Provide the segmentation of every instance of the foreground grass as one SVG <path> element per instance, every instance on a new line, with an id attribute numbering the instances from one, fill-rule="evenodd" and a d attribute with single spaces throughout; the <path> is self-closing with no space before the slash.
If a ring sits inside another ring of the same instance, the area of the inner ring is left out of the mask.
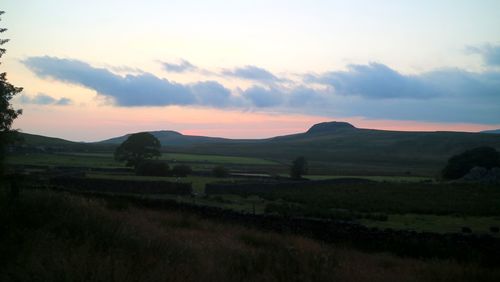
<path id="1" fill-rule="evenodd" d="M 500 281 L 500 271 L 482 268 L 473 264 L 464 265 L 449 261 L 423 261 L 399 258 L 386 254 L 368 254 L 353 250 L 324 244 L 302 237 L 259 231 L 248 228 L 220 223 L 200 218 L 188 213 L 159 211 L 135 208 L 123 202 L 97 200 L 47 191 L 25 191 L 17 202 L 9 200 L 6 193 L 0 192 L 0 281 Z"/>

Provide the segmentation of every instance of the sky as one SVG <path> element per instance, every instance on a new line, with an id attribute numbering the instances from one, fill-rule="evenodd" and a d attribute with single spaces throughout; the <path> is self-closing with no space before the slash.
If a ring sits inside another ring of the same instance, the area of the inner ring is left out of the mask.
<path id="1" fill-rule="evenodd" d="M 0 69 L 7 72 L 10 83 L 25 88 L 13 101 L 14 106 L 24 111 L 12 126 L 24 132 L 59 137 L 76 141 L 96 141 L 132 132 L 152 130 L 175 130 L 185 134 L 242 138 L 261 138 L 305 131 L 314 123 L 333 120 L 350 122 L 358 127 L 394 130 L 426 130 L 476 131 L 500 128 L 500 0 L 478 0 L 402 1 L 381 0 L 328 1 L 312 0 L 194 1 L 54 0 L 2 0 L 1 10 L 5 11 L 0 26 L 8 29 L 1 37 L 10 39 Z"/>

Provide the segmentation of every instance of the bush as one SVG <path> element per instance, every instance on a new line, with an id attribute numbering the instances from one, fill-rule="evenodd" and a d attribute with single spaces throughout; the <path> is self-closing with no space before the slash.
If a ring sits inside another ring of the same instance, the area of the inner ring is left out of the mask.
<path id="1" fill-rule="evenodd" d="M 458 155 L 456 155 L 450 158 L 445 168 L 443 169 L 442 174 L 443 178 L 448 179 L 458 179 L 462 177 L 468 173 L 473 167 L 482 167 L 488 169 L 495 167 L 500 167 L 500 153 L 491 147 L 478 147 L 464 152 Z"/>
<path id="2" fill-rule="evenodd" d="M 299 157 L 294 160 L 290 169 L 290 174 L 291 178 L 296 179 L 301 179 L 303 175 L 308 173 L 308 165 L 307 161 L 303 156 Z"/>
<path id="3" fill-rule="evenodd" d="M 212 173 L 215 177 L 224 178 L 222 177 L 227 177 L 229 174 L 229 172 L 225 167 L 221 166 L 217 166 L 213 168 Z"/>
<path id="4" fill-rule="evenodd" d="M 136 174 L 142 176 L 167 176 L 170 174 L 170 170 L 169 166 L 166 162 L 160 161 L 142 161 L 136 168 Z"/>
<path id="5" fill-rule="evenodd" d="M 172 172 L 173 175 L 179 177 L 185 177 L 193 172 L 190 166 L 186 165 L 177 165 L 173 167 Z"/>

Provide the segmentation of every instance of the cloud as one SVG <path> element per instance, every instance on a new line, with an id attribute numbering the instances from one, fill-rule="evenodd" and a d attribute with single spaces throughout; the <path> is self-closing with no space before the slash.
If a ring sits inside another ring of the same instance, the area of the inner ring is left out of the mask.
<path id="1" fill-rule="evenodd" d="M 496 67 L 500 66 L 500 45 L 497 45 L 485 44 L 481 46 L 470 46 L 466 47 L 466 52 L 470 54 L 478 54 L 482 56 L 483 61 L 487 66 L 491 66 Z"/>
<path id="2" fill-rule="evenodd" d="M 111 100 L 115 105 L 127 107 L 145 106 L 192 105 L 219 108 L 257 108 L 288 113 L 297 113 L 341 117 L 359 116 L 369 118 L 445 122 L 499 123 L 500 114 L 500 71 L 474 72 L 451 68 L 412 75 L 403 74 L 383 64 L 351 65 L 344 71 L 332 71 L 321 74 L 305 75 L 303 84 L 284 86 L 280 84 L 270 83 L 264 85 L 257 83 L 244 90 L 239 90 L 233 93 L 217 81 L 205 81 L 183 84 L 170 81 L 146 72 L 136 74 L 118 75 L 105 68 L 97 68 L 81 61 L 47 57 L 32 57 L 24 60 L 24 64 L 40 77 L 78 85 L 95 90 L 98 94 Z M 56 103 L 45 98 L 37 100 L 37 103 Z M 59 101 L 61 105 L 68 101 Z"/>
<path id="3" fill-rule="evenodd" d="M 312 78 L 308 77 L 309 81 L 325 84 L 333 87 L 336 94 L 344 95 L 348 96 L 353 95 L 371 99 L 405 98 L 416 99 L 430 98 L 438 94 L 417 76 L 413 76 L 403 75 L 392 69 L 382 64 L 376 63 L 371 63 L 367 65 L 349 65 L 346 71 L 337 71 L 329 72 Z"/>
<path id="4" fill-rule="evenodd" d="M 66 105 L 70 105 L 72 104 L 72 100 L 68 98 L 62 97 L 64 98 L 61 98 L 54 104 L 58 105 L 62 105 L 62 106 Z"/>
<path id="5" fill-rule="evenodd" d="M 248 80 L 265 83 L 279 82 L 284 81 L 270 72 L 262 68 L 254 66 L 249 65 L 247 66 L 241 67 L 230 70 L 228 69 L 222 71 L 222 75 L 235 77 Z"/>
<path id="6" fill-rule="evenodd" d="M 128 107 L 141 106 L 189 105 L 195 105 L 203 101 L 209 105 L 214 105 L 220 103 L 221 97 L 227 97 L 228 90 L 221 85 L 214 87 L 217 82 L 208 83 L 213 91 L 221 91 L 224 93 L 207 93 L 207 90 L 201 91 L 203 85 L 197 87 L 197 84 L 187 85 L 172 82 L 166 79 L 159 78 L 149 73 L 145 73 L 134 75 L 119 76 L 103 68 L 96 68 L 82 61 L 66 59 L 45 56 L 43 57 L 30 57 L 22 62 L 38 76 L 42 78 L 49 78 L 68 83 L 80 85 L 87 88 L 95 90 L 98 94 L 106 97 L 112 100 L 116 105 Z M 212 97 L 217 100 L 217 103 L 209 101 Z M 197 95 L 203 95 L 203 97 L 197 97 Z"/>
<path id="7" fill-rule="evenodd" d="M 317 106 L 325 106 L 328 101 L 324 94 L 319 91 L 315 89 L 309 88 L 305 86 L 299 86 L 292 89 L 288 96 L 288 105 L 294 107 L 300 108 L 301 107 L 312 106 L 316 105 Z"/>
<path id="8" fill-rule="evenodd" d="M 19 97 L 19 101 L 24 104 L 48 105 L 59 105 L 63 106 L 72 104 L 72 100 L 68 98 L 64 97 L 59 99 L 53 98 L 53 97 L 43 93 L 40 93 L 32 97 L 31 96 L 23 95 Z"/>
<path id="9" fill-rule="evenodd" d="M 379 100 L 392 99 L 428 100 L 432 99 L 460 97 L 464 99 L 471 99 L 482 100 L 487 99 L 500 100 L 500 72 L 493 71 L 477 73 L 454 68 L 440 69 L 416 75 L 404 75 L 382 64 L 371 63 L 367 65 L 349 65 L 347 71 L 336 71 L 318 75 L 308 75 L 305 81 L 323 84 L 332 87 L 332 91 L 337 95 L 361 97 L 365 99 L 375 99 Z"/>
<path id="10" fill-rule="evenodd" d="M 216 107 L 226 107 L 232 104 L 231 92 L 216 81 L 207 81 L 203 82 L 199 82 L 191 85 L 191 89 L 194 94 L 198 100 L 198 104 L 202 105 L 206 105 Z"/>
<path id="11" fill-rule="evenodd" d="M 254 105 L 257 107 L 270 107 L 279 106 L 283 104 L 284 100 L 284 94 L 280 91 L 276 89 L 268 89 L 258 86 L 254 86 L 244 91 L 242 95 Z"/>
<path id="12" fill-rule="evenodd" d="M 168 72 L 181 73 L 198 70 L 198 67 L 192 64 L 186 60 L 181 60 L 180 63 L 174 63 L 162 62 L 163 68 Z"/>

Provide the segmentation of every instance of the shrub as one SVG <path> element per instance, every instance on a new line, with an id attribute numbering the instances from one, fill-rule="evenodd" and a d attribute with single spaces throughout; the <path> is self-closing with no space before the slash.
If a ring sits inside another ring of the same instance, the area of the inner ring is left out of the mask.
<path id="1" fill-rule="evenodd" d="M 213 168 L 212 173 L 215 177 L 224 178 L 222 177 L 227 177 L 229 174 L 229 172 L 225 167 L 221 166 L 217 166 Z"/>
<path id="2" fill-rule="evenodd" d="M 308 165 L 307 161 L 303 156 L 299 157 L 294 160 L 290 169 L 290 174 L 291 178 L 296 179 L 301 179 L 303 175 L 308 173 Z"/>
<path id="3" fill-rule="evenodd" d="M 137 175 L 146 176 L 167 176 L 170 174 L 170 170 L 169 166 L 166 162 L 162 161 L 142 161 L 136 168 L 136 173 Z"/>
<path id="4" fill-rule="evenodd" d="M 500 167 L 500 153 L 491 147 L 478 147 L 464 152 L 458 155 L 456 155 L 450 158 L 445 168 L 443 169 L 442 174 L 443 178 L 448 179 L 458 179 L 462 177 L 468 173 L 473 167 L 482 167 L 488 169 L 495 167 Z"/>
<path id="5" fill-rule="evenodd" d="M 185 177 L 193 172 L 190 166 L 186 165 L 177 165 L 173 167 L 172 172 L 173 175 L 179 177 Z"/>

